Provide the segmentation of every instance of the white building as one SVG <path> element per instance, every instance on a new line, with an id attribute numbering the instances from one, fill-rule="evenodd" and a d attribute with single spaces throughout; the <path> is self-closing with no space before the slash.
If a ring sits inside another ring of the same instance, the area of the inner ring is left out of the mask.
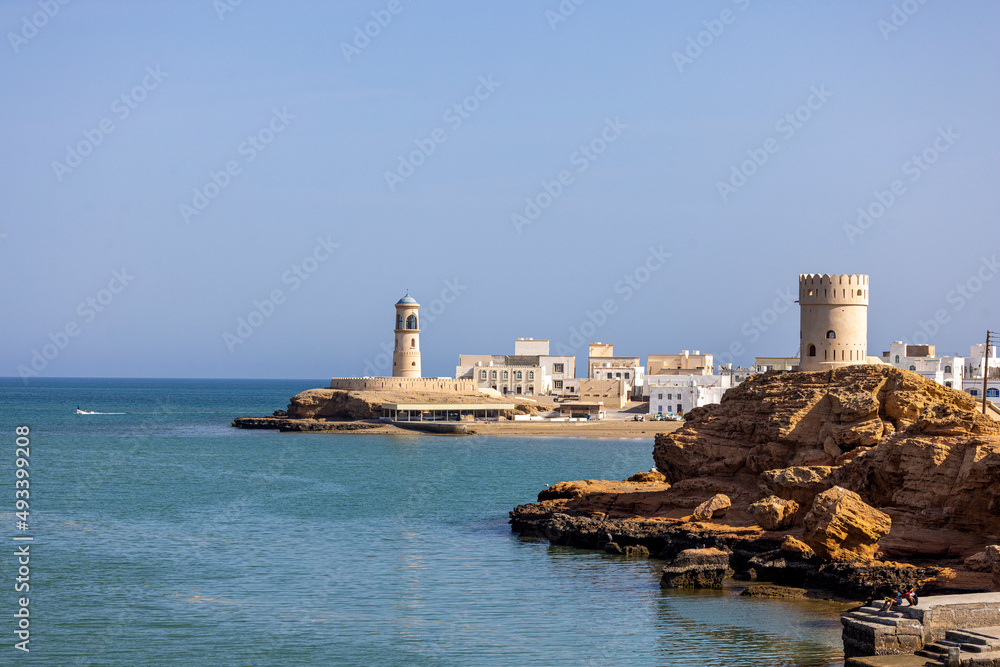
<path id="1" fill-rule="evenodd" d="M 970 346 L 970 356 L 966 361 L 966 371 L 963 386 L 964 391 L 981 401 L 983 393 L 984 359 L 986 348 L 984 342 Z M 989 363 L 986 397 L 995 404 L 1000 405 L 1000 359 L 997 359 L 997 346 L 990 346 L 988 365 Z"/>
<path id="2" fill-rule="evenodd" d="M 492 389 L 504 394 L 536 395 L 553 393 L 562 395 L 567 380 L 575 377 L 575 357 L 571 355 L 549 355 L 549 340 L 517 339 L 515 343 L 515 355 L 472 355 L 460 354 L 459 363 L 456 369 L 456 379 L 472 380 L 480 390 Z"/>
<path id="3" fill-rule="evenodd" d="M 720 375 L 658 375 L 646 377 L 646 386 L 649 393 L 649 413 L 653 415 L 660 413 L 667 415 L 687 413 L 694 408 L 720 402 L 725 391 L 733 386 L 731 377 L 728 373 Z"/>
<path id="4" fill-rule="evenodd" d="M 967 378 L 963 380 L 963 388 L 967 393 L 976 398 L 977 402 L 982 400 L 983 390 L 983 379 L 981 378 Z M 996 405 L 1000 405 L 1000 379 L 991 378 L 988 381 L 986 392 L 987 399 Z"/>
<path id="5" fill-rule="evenodd" d="M 545 393 L 563 394 L 565 390 L 565 381 L 576 378 L 575 355 L 550 355 L 549 339 L 520 338 L 515 340 L 514 347 L 514 357 L 533 357 L 532 362 L 542 368 L 551 381 L 551 387 Z"/>
<path id="6" fill-rule="evenodd" d="M 985 349 L 986 347 L 984 343 L 981 343 L 970 346 L 970 356 L 966 360 L 966 370 L 965 377 L 969 378 L 974 377 L 983 378 L 983 365 Z M 990 346 L 989 353 L 989 378 L 997 377 L 1000 378 L 1000 359 L 997 358 L 997 346 Z"/>
<path id="7" fill-rule="evenodd" d="M 896 368 L 913 371 L 941 385 L 958 389 L 962 387 L 965 358 L 958 356 L 935 356 L 935 345 L 908 345 L 900 341 L 893 341 L 888 352 L 883 352 L 882 361 Z"/>

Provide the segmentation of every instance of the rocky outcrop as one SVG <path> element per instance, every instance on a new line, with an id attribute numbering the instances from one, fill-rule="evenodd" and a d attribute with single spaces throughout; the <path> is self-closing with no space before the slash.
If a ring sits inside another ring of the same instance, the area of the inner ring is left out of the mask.
<path id="1" fill-rule="evenodd" d="M 766 530 L 780 530 L 790 528 L 800 504 L 792 500 L 785 500 L 774 494 L 749 505 L 755 522 Z"/>
<path id="2" fill-rule="evenodd" d="M 288 416 L 293 419 L 340 420 L 355 420 L 376 419 L 382 416 L 382 403 L 434 403 L 443 401 L 469 404 L 516 403 L 514 413 L 537 414 L 537 407 L 517 400 L 512 397 L 502 400 L 483 394 L 468 394 L 437 392 L 425 392 L 385 390 L 379 391 L 351 391 L 320 388 L 303 391 L 292 397 L 286 411 Z"/>
<path id="3" fill-rule="evenodd" d="M 1000 424 L 978 413 L 969 395 L 936 384 L 914 373 L 886 366 L 858 366 L 822 372 L 756 375 L 726 393 L 720 404 L 690 411 L 682 428 L 656 436 L 653 457 L 664 482 L 637 475 L 625 482 L 586 481 L 552 486 L 536 504 L 518 507 L 512 514 L 513 529 L 575 546 L 602 549 L 607 542 L 645 544 L 653 553 L 669 559 L 685 548 L 713 547 L 728 550 L 737 573 L 752 577 L 752 571 L 797 586 L 804 582 L 871 593 L 876 587 L 926 585 L 941 591 L 984 587 L 984 576 L 963 570 L 963 559 L 986 548 L 990 536 L 1000 534 Z M 723 522 L 707 518 L 707 508 L 693 516 L 698 506 L 719 493 L 731 501 Z M 873 560 L 877 554 L 900 559 L 944 559 L 940 569 Z"/>
<path id="4" fill-rule="evenodd" d="M 731 504 L 729 497 L 723 494 L 716 494 L 713 497 L 697 506 L 692 514 L 691 519 L 694 521 L 708 521 L 714 518 L 720 518 L 724 517 Z"/>
<path id="5" fill-rule="evenodd" d="M 661 588 L 722 588 L 723 579 L 731 572 L 729 568 L 729 553 L 716 548 L 704 548 L 700 549 L 688 549 L 680 552 L 669 565 L 662 568 Z"/>
<path id="6" fill-rule="evenodd" d="M 994 584 L 998 588 L 1000 588 L 1000 546 L 996 545 L 989 545 L 985 551 L 985 560 L 991 572 Z"/>
<path id="7" fill-rule="evenodd" d="M 834 488 L 817 495 L 808 514 L 804 518 L 805 533 L 803 539 L 820 557 L 836 561 L 874 560 L 877 542 L 891 529 L 891 521 L 889 516 L 863 502 L 858 494 L 839 487 Z"/>
<path id="8" fill-rule="evenodd" d="M 771 494 L 800 505 L 792 524 L 800 526 L 816 495 L 836 485 L 857 493 L 864 502 L 889 514 L 894 529 L 881 542 L 884 553 L 898 557 L 961 558 L 984 546 L 980 536 L 1000 533 L 1000 424 L 978 412 L 974 401 L 968 394 L 941 386 L 914 373 L 889 367 L 859 365 L 825 372 L 756 375 L 725 394 L 722 403 L 692 413 L 683 427 L 673 433 L 657 435 L 654 450 L 655 466 L 675 485 L 708 476 L 715 480 L 728 479 L 739 489 L 755 482 L 758 492 L 747 504 Z M 734 507 L 745 499 L 734 497 Z"/>

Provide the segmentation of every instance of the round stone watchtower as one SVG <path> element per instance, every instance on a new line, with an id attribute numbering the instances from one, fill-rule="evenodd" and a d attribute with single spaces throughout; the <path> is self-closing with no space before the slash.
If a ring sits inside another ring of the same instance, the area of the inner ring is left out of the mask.
<path id="1" fill-rule="evenodd" d="M 418 303 L 407 294 L 395 304 L 396 311 L 395 340 L 392 373 L 392 377 L 417 378 L 421 377 L 421 369 L 419 339 Z"/>
<path id="2" fill-rule="evenodd" d="M 800 362 L 799 367 L 801 371 L 816 371 L 866 363 L 867 357 L 867 316 L 869 279 L 868 275 L 838 275 L 800 274 L 799 281 L 800 325 Z"/>

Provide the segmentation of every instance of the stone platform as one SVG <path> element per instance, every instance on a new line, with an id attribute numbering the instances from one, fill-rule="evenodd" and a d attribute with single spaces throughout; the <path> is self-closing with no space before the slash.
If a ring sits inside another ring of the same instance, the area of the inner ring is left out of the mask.
<path id="1" fill-rule="evenodd" d="M 845 655 L 849 659 L 863 656 L 884 656 L 896 654 L 914 654 L 926 664 L 938 665 L 945 664 L 949 648 L 959 648 L 961 665 L 1000 666 L 1000 593 L 975 594 L 922 597 L 918 606 L 895 606 L 889 612 L 880 612 L 881 604 L 863 607 L 841 617 Z M 848 660 L 848 665 L 868 665 L 869 663 Z M 904 661 L 898 665 L 912 664 Z"/>

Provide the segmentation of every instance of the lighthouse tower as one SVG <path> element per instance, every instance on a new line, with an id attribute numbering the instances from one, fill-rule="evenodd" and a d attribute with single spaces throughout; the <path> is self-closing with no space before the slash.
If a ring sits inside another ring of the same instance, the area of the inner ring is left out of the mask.
<path id="1" fill-rule="evenodd" d="M 419 339 L 419 323 L 418 316 L 419 304 L 407 294 L 396 303 L 395 344 L 393 355 L 393 364 L 392 377 L 417 378 L 421 377 L 421 369 Z"/>
<path id="2" fill-rule="evenodd" d="M 801 371 L 816 371 L 866 363 L 867 355 L 867 309 L 869 301 L 869 276 L 856 274 L 838 275 L 800 274 L 799 281 L 800 325 L 800 362 L 799 367 Z"/>

